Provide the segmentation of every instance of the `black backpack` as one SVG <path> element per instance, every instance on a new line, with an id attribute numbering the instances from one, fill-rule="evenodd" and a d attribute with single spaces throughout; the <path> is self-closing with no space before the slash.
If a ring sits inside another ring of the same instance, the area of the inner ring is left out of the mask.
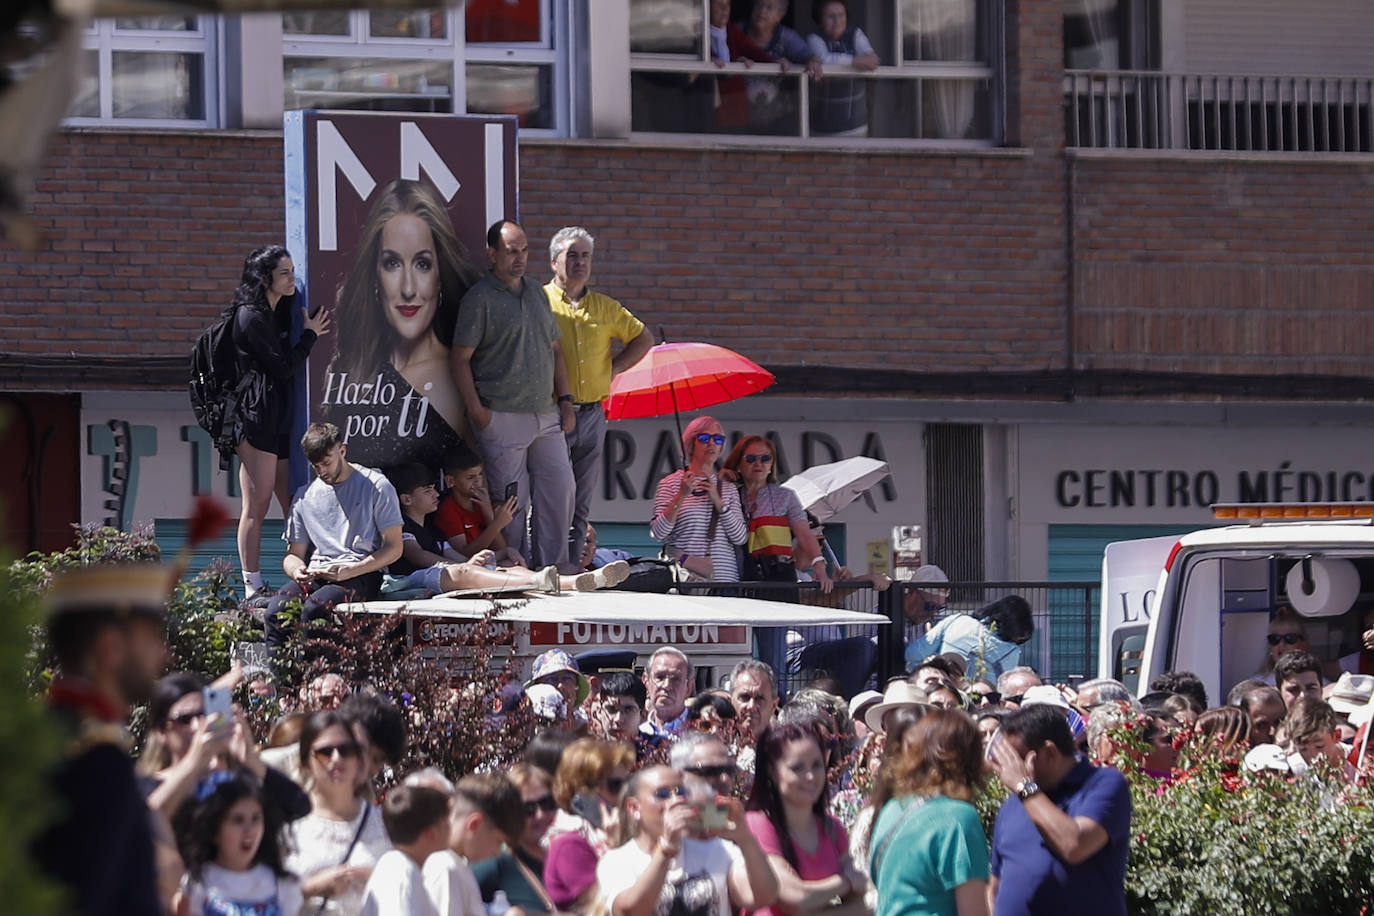
<path id="1" fill-rule="evenodd" d="M 223 312 L 215 322 L 200 335 L 191 350 L 189 392 L 192 409 L 199 426 L 207 432 L 221 453 L 231 452 L 237 443 L 230 441 L 233 437 L 233 420 L 248 375 L 240 378 L 233 336 L 237 307 L 232 306 Z"/>

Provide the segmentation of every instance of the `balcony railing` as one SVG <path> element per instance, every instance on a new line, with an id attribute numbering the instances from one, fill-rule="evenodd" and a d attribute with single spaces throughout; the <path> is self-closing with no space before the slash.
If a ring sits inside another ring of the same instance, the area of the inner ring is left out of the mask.
<path id="1" fill-rule="evenodd" d="M 820 83 L 810 79 L 802 65 L 790 65 L 788 71 L 773 63 L 743 64 L 736 61 L 722 66 L 665 55 L 633 55 L 632 60 L 632 129 L 640 139 L 709 134 L 716 141 L 725 138 L 767 138 L 773 142 L 824 137 L 829 143 L 904 146 L 989 147 L 999 142 L 1001 126 L 994 67 L 976 63 L 928 63 L 881 67 L 871 72 L 840 66 L 827 67 Z M 816 120 L 818 95 L 837 84 L 845 88 L 861 86 L 866 112 L 860 119 L 867 129 L 857 134 L 828 134 Z M 748 120 L 732 121 L 727 114 L 741 109 L 749 114 Z M 773 117 L 758 118 L 759 108 L 775 113 Z M 744 103 L 740 107 L 730 105 L 731 97 Z"/>
<path id="2" fill-rule="evenodd" d="M 1065 75 L 1066 144 L 1071 147 L 1133 149 L 1374 153 L 1374 76 L 1346 77 L 1275 76 L 1164 73 L 1157 71 L 1108 71 L 1068 70 Z"/>

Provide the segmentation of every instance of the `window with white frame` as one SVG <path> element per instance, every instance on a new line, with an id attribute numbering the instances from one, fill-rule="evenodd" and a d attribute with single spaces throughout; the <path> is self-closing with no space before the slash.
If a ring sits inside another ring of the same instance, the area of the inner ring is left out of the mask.
<path id="1" fill-rule="evenodd" d="M 163 15 L 144 17 L 120 17 L 93 21 L 85 37 L 81 61 L 82 71 L 77 94 L 68 116 L 70 124 L 117 123 L 142 126 L 189 126 L 212 127 L 218 124 L 218 85 L 216 23 L 214 16 L 184 15 Z"/>
<path id="2" fill-rule="evenodd" d="M 286 109 L 316 108 L 502 114 L 517 115 L 522 130 L 566 134 L 569 119 L 565 3 L 552 0 L 470 0 L 460 9 L 305 12 L 283 14 L 283 54 Z"/>
<path id="3" fill-rule="evenodd" d="M 854 138 L 984 145 L 999 142 L 1002 128 L 1000 79 L 1003 68 L 1003 0 L 790 0 L 634 0 L 630 0 L 631 102 L 632 130 L 638 133 L 705 133 L 748 136 Z M 778 29 L 768 30 L 767 7 L 783 15 Z M 814 57 L 819 65 L 819 76 L 808 74 L 808 60 Z M 790 46 L 780 39 L 785 28 L 794 32 Z"/>

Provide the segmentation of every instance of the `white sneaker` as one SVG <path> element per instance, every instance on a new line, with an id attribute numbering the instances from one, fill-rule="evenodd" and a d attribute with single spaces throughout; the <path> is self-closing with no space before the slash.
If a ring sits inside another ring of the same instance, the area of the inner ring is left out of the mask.
<path id="1" fill-rule="evenodd" d="M 617 560 L 591 572 L 595 582 L 595 588 L 608 588 L 613 587 L 625 581 L 628 577 L 630 568 L 628 562 L 623 560 Z"/>
<path id="2" fill-rule="evenodd" d="M 536 573 L 530 587 L 539 591 L 550 594 L 556 594 L 560 592 L 560 581 L 558 567 L 551 565 L 543 568 Z"/>

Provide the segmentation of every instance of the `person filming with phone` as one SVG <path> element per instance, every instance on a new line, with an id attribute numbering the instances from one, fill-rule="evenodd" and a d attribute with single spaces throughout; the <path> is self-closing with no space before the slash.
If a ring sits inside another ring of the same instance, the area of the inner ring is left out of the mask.
<path id="1" fill-rule="evenodd" d="M 265 763 L 259 755 L 244 711 L 231 705 L 231 690 L 242 674 L 232 671 L 210 685 L 193 672 L 174 672 L 158 680 L 148 704 L 148 738 L 136 768 L 150 808 L 164 812 L 170 819 L 187 799 L 198 792 L 212 772 L 241 767 L 258 780 L 286 820 L 295 820 L 311 811 L 308 795 L 285 774 Z"/>
<path id="2" fill-rule="evenodd" d="M 399 501 L 394 487 L 381 472 L 349 463 L 340 429 L 332 423 L 314 423 L 306 430 L 300 444 L 317 477 L 299 492 L 292 505 L 286 531 L 289 547 L 282 566 L 290 581 L 270 600 L 265 615 L 266 640 L 274 659 L 286 639 L 286 607 L 289 602 L 301 601 L 300 623 L 328 617 L 334 604 L 375 599 L 381 590 L 384 569 L 401 557 L 403 549 L 403 521 Z"/>
<path id="3" fill-rule="evenodd" d="M 593 738 L 582 738 L 569 745 L 561 757 L 553 783 L 553 797 L 560 809 L 546 836 L 548 852 L 542 877 L 552 902 L 561 910 L 584 912 L 594 894 L 597 864 L 619 835 L 619 799 L 635 761 L 634 746 L 626 742 L 608 742 Z"/>
<path id="4" fill-rule="evenodd" d="M 726 440 L 719 422 L 708 416 L 701 416 L 691 421 L 683 432 L 682 443 L 685 468 L 666 475 L 658 484 L 650 532 L 655 539 L 664 542 L 664 553 L 699 579 L 734 582 L 740 578 L 737 546 L 746 543 L 748 528 L 742 513 L 738 489 L 719 479 L 716 468 Z"/>
<path id="5" fill-rule="evenodd" d="M 724 819 L 706 827 L 703 806 L 688 799 L 683 774 L 665 765 L 641 768 L 629 780 L 623 806 L 633 838 L 602 856 L 596 875 L 605 908 L 614 916 L 657 916 L 661 914 L 689 914 L 693 916 L 726 916 L 739 910 L 758 910 L 776 902 L 779 884 L 766 855 L 750 832 L 739 799 L 717 795 L 712 814 L 723 808 Z"/>

